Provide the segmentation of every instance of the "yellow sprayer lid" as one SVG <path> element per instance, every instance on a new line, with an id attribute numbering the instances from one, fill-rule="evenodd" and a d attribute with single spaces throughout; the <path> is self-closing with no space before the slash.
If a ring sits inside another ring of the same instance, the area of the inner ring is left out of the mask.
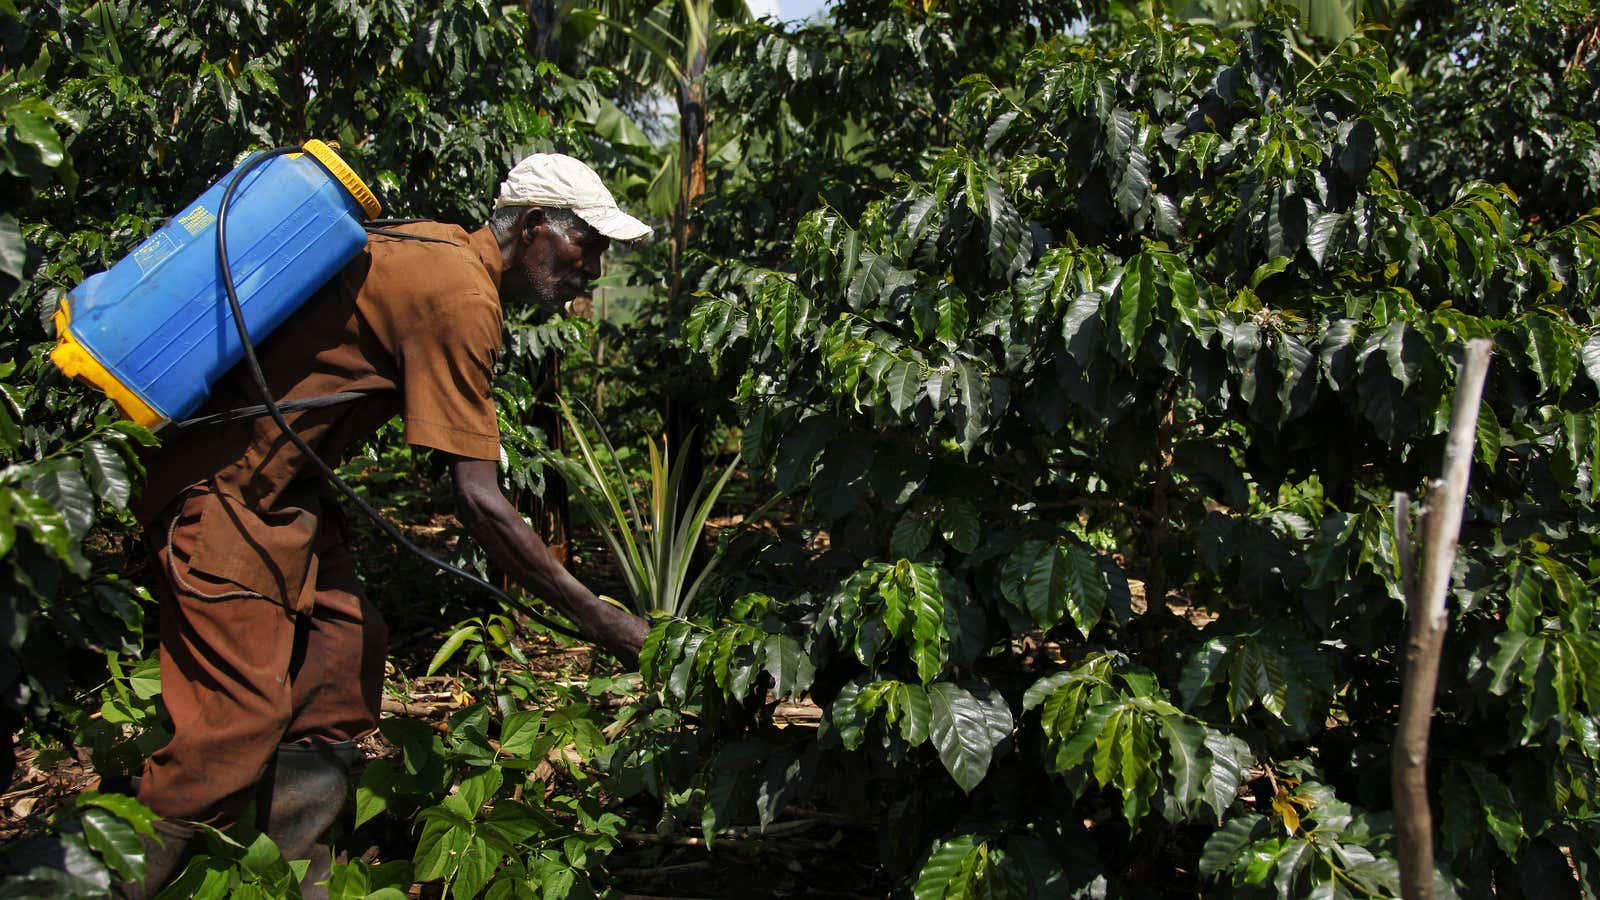
<path id="1" fill-rule="evenodd" d="M 158 412 L 107 368 L 73 337 L 69 328 L 70 314 L 68 299 L 63 296 L 53 317 L 59 343 L 50 353 L 51 360 L 67 376 L 87 383 L 101 390 L 118 405 L 126 418 L 153 430 L 166 423 L 166 417 Z"/>
<path id="2" fill-rule="evenodd" d="M 368 218 L 377 218 L 381 212 L 381 205 L 367 185 L 355 173 L 327 144 L 319 140 L 313 139 L 303 144 L 303 149 L 327 169 L 351 194 L 366 213 Z"/>

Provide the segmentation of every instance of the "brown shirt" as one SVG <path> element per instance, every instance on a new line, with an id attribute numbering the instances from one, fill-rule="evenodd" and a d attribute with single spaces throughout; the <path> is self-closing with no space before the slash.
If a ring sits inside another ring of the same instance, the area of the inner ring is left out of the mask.
<path id="1" fill-rule="evenodd" d="M 454 241 L 456 246 L 372 235 L 366 249 L 257 347 L 268 385 L 277 401 L 372 389 L 381 392 L 353 402 L 286 414 L 296 431 L 330 464 L 399 412 L 406 442 L 474 459 L 499 459 L 498 426 L 490 388 L 501 336 L 501 311 L 498 296 L 502 262 L 497 241 L 486 228 L 470 234 L 451 224 L 419 223 L 401 230 Z M 161 526 L 180 510 L 199 519 L 199 536 L 189 566 L 304 611 L 313 605 L 316 561 L 312 548 L 323 513 L 319 474 L 267 415 L 253 419 L 165 433 L 163 446 L 148 460 L 149 476 L 138 510 L 142 519 Z M 199 416 L 252 405 L 261 402 L 241 364 L 220 381 Z"/>

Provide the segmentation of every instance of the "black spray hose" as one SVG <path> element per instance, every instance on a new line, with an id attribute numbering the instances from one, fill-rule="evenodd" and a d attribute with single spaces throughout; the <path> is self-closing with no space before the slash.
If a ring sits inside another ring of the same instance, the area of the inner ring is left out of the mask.
<path id="1" fill-rule="evenodd" d="M 486 591 L 504 603 L 517 609 L 548 629 L 581 640 L 589 640 L 575 630 L 556 622 L 524 602 L 513 597 L 476 575 L 431 555 L 414 544 L 398 528 L 364 500 L 329 466 L 289 424 L 272 396 L 250 339 L 231 271 L 225 232 L 228 210 L 236 189 L 248 173 L 275 156 L 303 151 L 299 146 L 285 146 L 257 152 L 245 161 L 228 183 L 217 212 L 216 239 L 221 279 L 241 343 L 248 371 L 263 400 L 263 406 L 283 433 L 330 483 L 396 544 L 439 570 L 459 577 Z"/>

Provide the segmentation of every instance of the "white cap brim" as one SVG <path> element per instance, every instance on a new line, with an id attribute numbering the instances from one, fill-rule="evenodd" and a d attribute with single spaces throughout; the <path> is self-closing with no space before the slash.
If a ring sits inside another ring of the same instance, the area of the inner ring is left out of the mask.
<path id="1" fill-rule="evenodd" d="M 634 241 L 648 237 L 653 231 L 650 227 L 638 219 L 627 214 L 615 206 L 574 208 L 571 210 L 597 231 L 613 240 Z"/>

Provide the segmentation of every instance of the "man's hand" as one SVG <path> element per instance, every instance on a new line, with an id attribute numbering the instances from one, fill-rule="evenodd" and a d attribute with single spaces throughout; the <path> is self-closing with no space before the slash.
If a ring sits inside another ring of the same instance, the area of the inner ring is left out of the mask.
<path id="1" fill-rule="evenodd" d="M 598 598 L 556 561 L 538 535 L 527 525 L 498 488 L 496 461 L 450 457 L 457 507 L 462 522 L 496 565 L 534 594 L 550 602 L 575 623 L 580 631 L 630 666 L 635 665 L 649 626 L 645 620 Z"/>

